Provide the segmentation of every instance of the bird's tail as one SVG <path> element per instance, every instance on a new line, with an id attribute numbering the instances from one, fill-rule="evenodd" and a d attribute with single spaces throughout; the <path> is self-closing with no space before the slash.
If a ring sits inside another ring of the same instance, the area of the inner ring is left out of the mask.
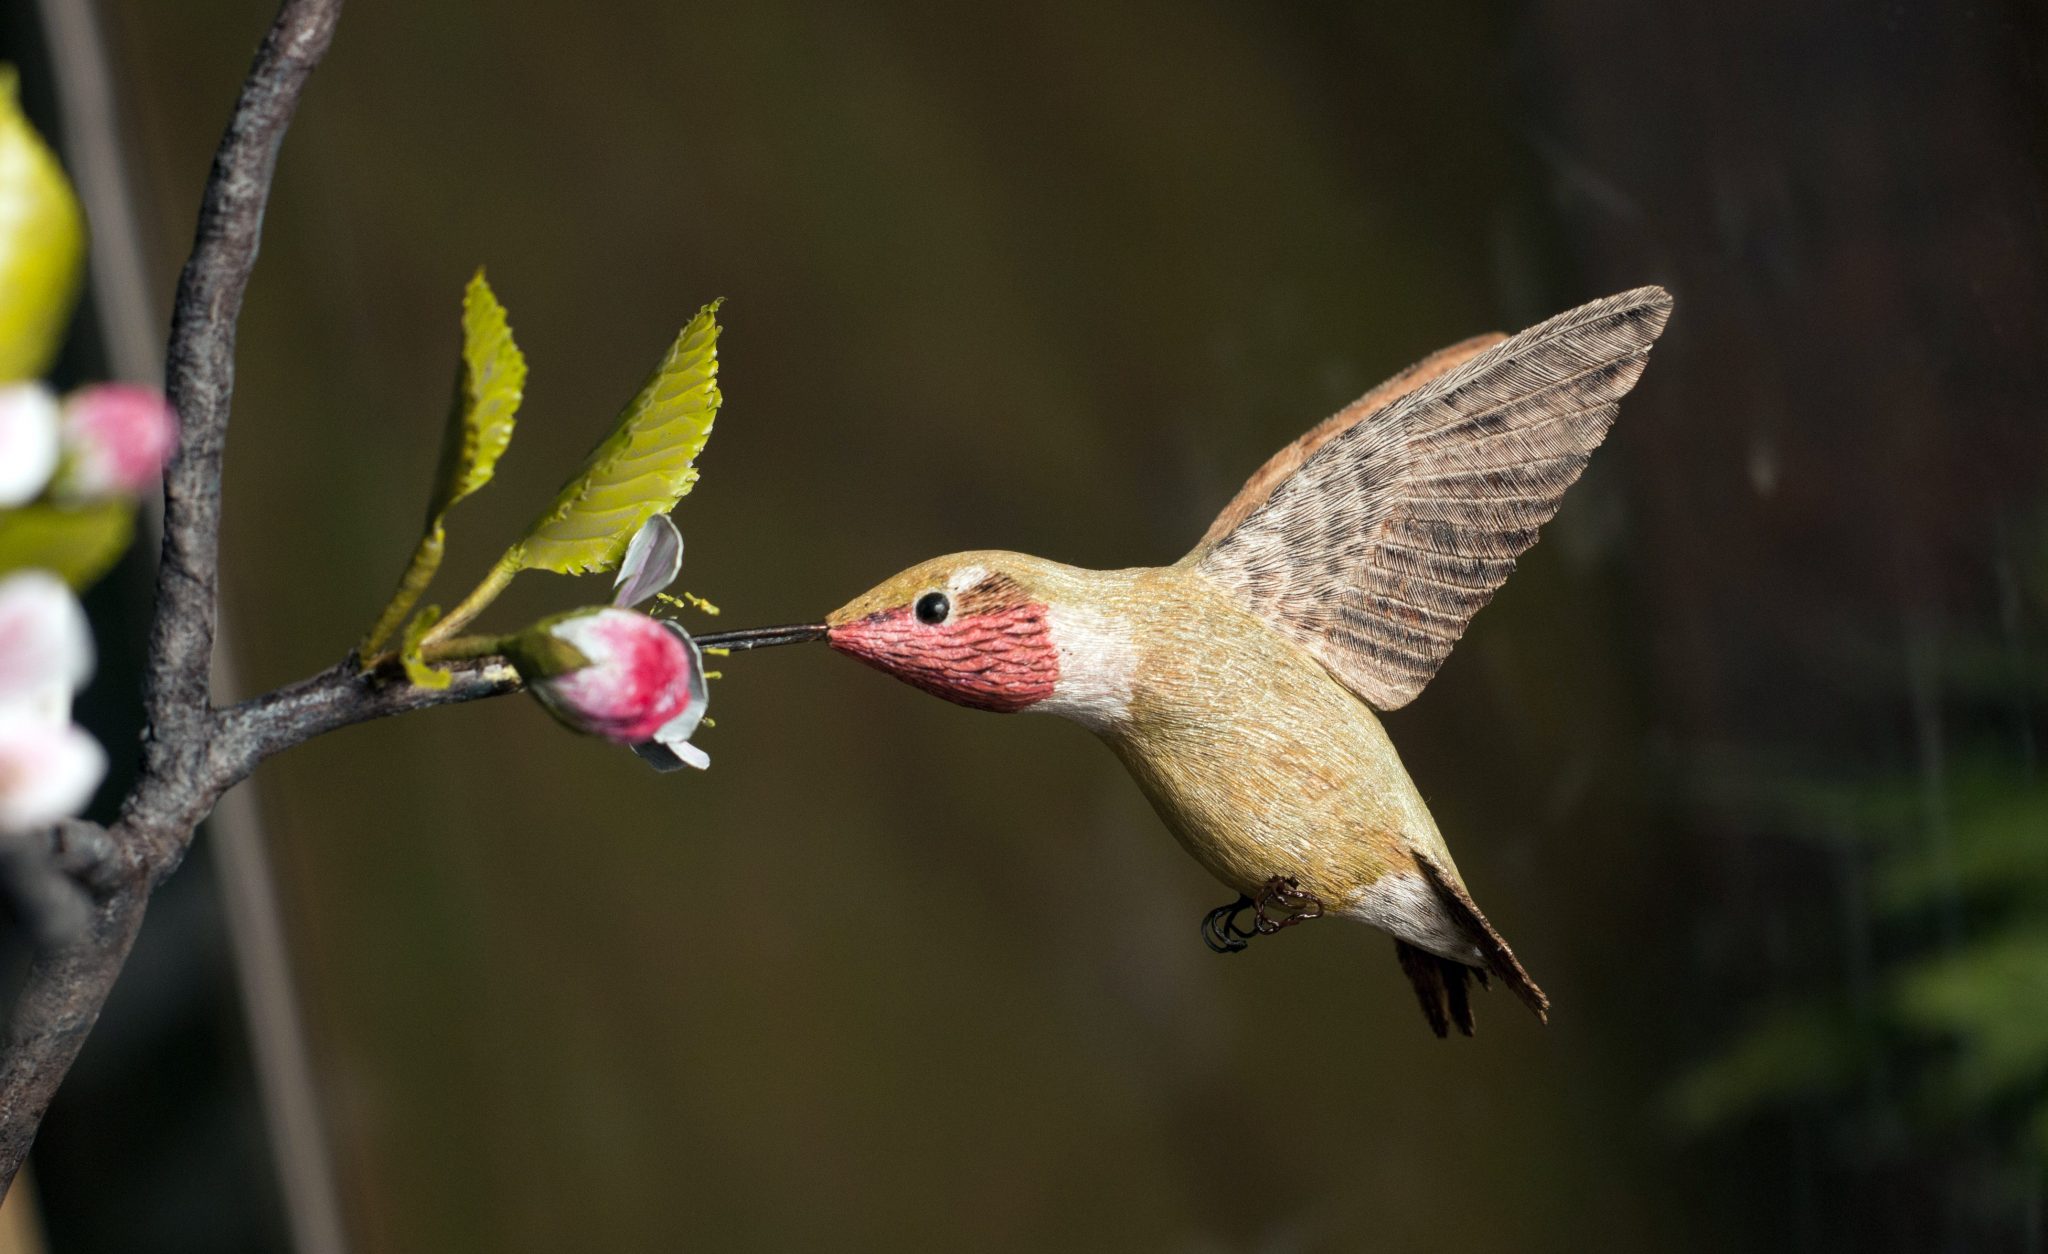
<path id="1" fill-rule="evenodd" d="M 1424 1017 L 1438 1038 L 1445 1038 L 1452 1023 L 1466 1036 L 1473 1035 L 1473 1022 L 1469 997 L 1469 979 L 1476 975 L 1484 987 L 1486 979 L 1485 971 L 1443 958 L 1397 939 L 1394 943 L 1397 957 L 1404 973 L 1413 985 Z"/>
<path id="2" fill-rule="evenodd" d="M 1488 973 L 1499 978 L 1542 1021 L 1547 1022 L 1548 1000 L 1454 875 L 1428 855 L 1417 853 L 1415 859 L 1445 905 L 1479 949 L 1486 966 L 1481 968 L 1438 956 L 1397 940 L 1397 956 L 1416 993 L 1426 1019 L 1438 1037 L 1445 1037 L 1453 1023 L 1468 1037 L 1473 1030 L 1468 981 L 1476 977 L 1482 987 L 1488 986 Z"/>

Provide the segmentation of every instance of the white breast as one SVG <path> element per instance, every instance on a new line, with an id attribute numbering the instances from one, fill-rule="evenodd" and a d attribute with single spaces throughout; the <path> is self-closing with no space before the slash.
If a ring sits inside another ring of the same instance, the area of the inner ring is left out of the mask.
<path id="1" fill-rule="evenodd" d="M 1125 624 L 1105 614 L 1079 607 L 1053 607 L 1048 614 L 1051 642 L 1059 656 L 1059 675 L 1053 695 L 1027 708 L 1060 715 L 1100 732 L 1126 719 L 1140 656 Z"/>

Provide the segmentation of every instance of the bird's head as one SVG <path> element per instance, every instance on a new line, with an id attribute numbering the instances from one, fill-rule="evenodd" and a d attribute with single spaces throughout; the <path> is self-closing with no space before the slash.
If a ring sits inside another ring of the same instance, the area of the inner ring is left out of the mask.
<path id="1" fill-rule="evenodd" d="M 900 572 L 828 616 L 827 640 L 834 649 L 933 694 L 962 705 L 999 712 L 1014 712 L 1056 701 L 1063 690 L 1063 662 L 1072 655 L 1058 639 L 1073 589 L 1066 586 L 1083 573 L 1016 553 L 982 551 L 937 558 Z"/>
<path id="2" fill-rule="evenodd" d="M 823 639 L 834 649 L 923 690 L 964 706 L 998 712 L 1033 710 L 1059 714 L 1102 731 L 1127 718 L 1140 654 L 1125 610 L 1145 600 L 1144 571 L 1087 571 L 1007 551 L 978 551 L 942 557 L 911 567 L 849 602 L 820 623 L 716 633 L 698 638 L 703 648 L 751 649 Z"/>

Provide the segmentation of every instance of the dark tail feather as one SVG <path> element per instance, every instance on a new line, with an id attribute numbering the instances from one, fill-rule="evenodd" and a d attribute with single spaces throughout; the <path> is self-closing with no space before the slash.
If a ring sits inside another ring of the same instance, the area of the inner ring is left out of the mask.
<path id="1" fill-rule="evenodd" d="M 1417 853 L 1414 858 L 1442 899 L 1464 925 L 1467 932 L 1480 949 L 1487 968 L 1524 1002 L 1541 1021 L 1547 1023 L 1548 999 L 1523 968 L 1505 941 L 1494 929 L 1453 875 L 1427 855 Z"/>
<path id="2" fill-rule="evenodd" d="M 1463 1035 L 1473 1035 L 1473 1023 L 1467 981 L 1475 975 L 1484 983 L 1485 973 L 1455 961 L 1441 958 L 1396 939 L 1395 948 L 1401 966 L 1414 988 L 1425 1019 L 1439 1039 L 1447 1037 L 1449 1027 L 1454 1023 Z"/>
<path id="3" fill-rule="evenodd" d="M 1451 1020 L 1467 1038 L 1473 1035 L 1473 1019 L 1468 982 L 1474 970 L 1460 963 L 1439 959 Z"/>

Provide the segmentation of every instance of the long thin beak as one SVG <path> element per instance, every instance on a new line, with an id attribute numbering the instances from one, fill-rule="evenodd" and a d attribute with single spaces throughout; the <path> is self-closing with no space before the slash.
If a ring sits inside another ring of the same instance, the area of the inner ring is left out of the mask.
<path id="1" fill-rule="evenodd" d="M 825 623 L 736 630 L 695 636 L 696 643 L 703 648 L 719 648 L 737 651 L 808 642 L 825 638 L 829 629 Z"/>

